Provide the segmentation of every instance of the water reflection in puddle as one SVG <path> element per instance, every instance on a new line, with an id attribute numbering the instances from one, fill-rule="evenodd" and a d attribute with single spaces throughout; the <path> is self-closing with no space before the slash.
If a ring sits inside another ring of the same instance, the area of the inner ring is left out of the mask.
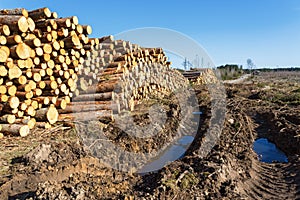
<path id="1" fill-rule="evenodd" d="M 137 172 L 142 175 L 146 174 L 149 172 L 153 172 L 157 171 L 167 165 L 167 164 L 172 162 L 183 157 L 188 148 L 193 141 L 194 139 L 194 135 L 185 135 L 180 138 L 168 147 L 155 158 L 149 161 L 150 162 L 146 164 Z M 200 116 L 204 113 L 197 111 L 192 113 L 192 122 L 196 122 L 198 124 L 200 120 Z M 190 131 L 193 132 L 197 130 L 195 130 Z M 198 128 L 198 126 L 195 127 Z"/>
<path id="2" fill-rule="evenodd" d="M 288 162 L 288 158 L 287 157 L 281 150 L 277 148 L 275 144 L 270 142 L 266 139 L 265 138 L 261 138 L 259 139 L 258 139 L 254 142 L 253 149 L 257 154 L 261 162 L 269 163 L 276 162 L 280 162 L 284 163 Z"/>
<path id="3" fill-rule="evenodd" d="M 191 143 L 193 142 L 194 138 L 193 136 L 183 136 L 172 145 L 169 147 L 156 158 L 149 163 L 142 167 L 138 172 L 139 173 L 143 174 L 149 172 L 156 171 L 160 169 L 169 163 L 178 159 L 182 157 Z"/>

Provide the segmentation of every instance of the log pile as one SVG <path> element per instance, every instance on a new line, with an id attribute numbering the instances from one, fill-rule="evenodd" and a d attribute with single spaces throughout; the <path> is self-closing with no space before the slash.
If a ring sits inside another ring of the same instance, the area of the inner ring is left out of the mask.
<path id="1" fill-rule="evenodd" d="M 138 45 L 122 40 L 114 40 L 113 36 L 107 36 L 96 40 L 100 44 L 89 45 L 90 51 L 87 52 L 87 57 L 84 63 L 84 67 L 79 76 L 79 80 L 78 95 L 73 98 L 68 112 L 73 114 L 60 115 L 60 121 L 69 121 L 74 120 L 74 116 L 78 116 L 78 120 L 84 116 L 90 117 L 86 111 L 94 110 L 99 112 L 98 118 L 113 120 L 113 114 L 126 110 L 132 111 L 134 107 L 139 101 L 147 98 L 151 95 L 157 95 L 160 93 L 169 93 L 181 87 L 187 85 L 187 80 L 178 72 L 170 68 L 171 62 L 168 62 L 164 52 L 161 48 L 143 48 Z M 78 110 L 77 106 L 82 106 L 82 109 Z"/>
<path id="2" fill-rule="evenodd" d="M 182 72 L 182 75 L 186 78 L 193 84 L 197 85 L 214 84 L 219 82 L 213 70 L 208 68 L 194 68 L 190 70 Z"/>
<path id="3" fill-rule="evenodd" d="M 89 45 L 92 40 L 89 40 L 87 35 L 91 33 L 91 27 L 86 25 L 80 25 L 76 16 L 62 18 L 58 18 L 57 13 L 51 11 L 47 8 L 41 8 L 35 10 L 29 11 L 22 9 L 0 10 L 0 111 L 0 132 L 6 134 L 26 136 L 32 128 L 36 126 L 43 127 L 51 127 L 58 119 L 58 109 L 65 109 L 77 88 L 78 73 L 82 70 L 86 51 L 83 46 Z"/>
<path id="4" fill-rule="evenodd" d="M 95 118 L 102 120 L 114 121 L 113 114 L 133 110 L 136 104 L 152 95 L 168 94 L 188 84 L 187 80 L 178 72 L 170 68 L 170 63 L 161 48 L 144 48 L 124 40 L 116 40 L 111 36 L 100 38 L 87 38 L 92 31 L 91 27 L 87 25 L 79 25 L 77 16 L 58 18 L 57 13 L 51 11 L 47 8 L 41 8 L 31 11 L 23 9 L 0 10 L 0 138 L 4 135 L 16 135 L 25 136 L 29 134 L 30 130 L 35 127 L 44 128 L 49 128 L 58 121 L 67 123 L 82 119 L 87 120 Z"/>

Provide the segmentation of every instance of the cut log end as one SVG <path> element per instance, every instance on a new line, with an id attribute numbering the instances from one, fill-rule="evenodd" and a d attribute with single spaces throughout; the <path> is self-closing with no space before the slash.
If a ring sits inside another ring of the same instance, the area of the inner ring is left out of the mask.
<path id="1" fill-rule="evenodd" d="M 25 59 L 30 58 L 31 50 L 31 48 L 27 45 L 25 43 L 21 43 L 11 48 L 11 53 L 13 53 L 14 57 L 20 58 L 21 59 Z"/>
<path id="2" fill-rule="evenodd" d="M 29 25 L 27 20 L 26 17 L 22 16 L 18 21 L 18 27 L 20 31 L 24 33 L 27 32 L 28 28 L 29 30 Z"/>
<path id="3" fill-rule="evenodd" d="M 19 131 L 19 133 L 21 137 L 25 137 L 30 133 L 30 129 L 28 125 L 25 125 L 21 127 Z"/>
<path id="4" fill-rule="evenodd" d="M 18 108 L 18 107 L 20 103 L 19 98 L 17 97 L 10 97 L 9 100 L 9 104 L 12 109 L 14 109 Z"/>
<path id="5" fill-rule="evenodd" d="M 59 114 L 57 110 L 53 104 L 51 104 L 48 110 L 46 116 L 47 114 L 47 119 L 50 124 L 55 124 L 53 123 L 57 122 Z"/>
<path id="6" fill-rule="evenodd" d="M 2 132 L 4 133 L 11 134 L 16 136 L 20 135 L 19 136 L 23 137 L 27 136 L 30 132 L 30 130 L 28 125 L 16 124 L 1 124 L 2 126 Z"/>
<path id="7" fill-rule="evenodd" d="M 8 58 L 8 55 L 6 51 L 2 49 L 0 49 L 0 62 L 6 62 Z"/>

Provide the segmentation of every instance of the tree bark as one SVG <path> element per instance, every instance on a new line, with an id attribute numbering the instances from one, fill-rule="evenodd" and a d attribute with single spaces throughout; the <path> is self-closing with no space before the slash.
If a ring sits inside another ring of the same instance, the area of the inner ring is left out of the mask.
<path id="1" fill-rule="evenodd" d="M 112 103 L 106 104 L 96 104 L 90 103 L 92 104 L 75 104 L 69 105 L 64 109 L 60 109 L 57 111 L 61 114 L 72 113 L 85 112 L 89 111 L 106 110 L 112 110 L 118 112 L 120 111 L 120 107 L 119 105 L 114 103 L 113 105 Z"/>
<path id="2" fill-rule="evenodd" d="M 37 110 L 35 117 L 38 121 L 43 121 L 47 120 L 50 124 L 55 124 L 53 123 L 57 122 L 59 114 L 58 113 L 57 108 L 56 110 L 55 105 L 51 104 L 48 108 L 45 108 Z"/>
<path id="3" fill-rule="evenodd" d="M 22 43 L 18 44 L 10 48 L 11 56 L 14 58 L 26 59 L 30 57 L 31 48 L 27 45 L 25 43 Z"/>
<path id="4" fill-rule="evenodd" d="M 73 102 L 74 101 L 101 101 L 99 100 L 104 101 L 113 99 L 114 94 L 112 93 L 114 92 L 107 92 L 105 93 L 89 94 L 85 94 L 77 96 L 78 97 L 73 98 Z"/>
<path id="5" fill-rule="evenodd" d="M 10 30 L 8 25 L 0 25 L 0 33 L 6 36 L 9 36 L 10 34 Z"/>
<path id="6" fill-rule="evenodd" d="M 0 15 L 0 24 L 5 24 L 9 26 L 10 30 L 15 32 L 19 32 L 19 31 L 24 33 L 27 32 L 27 31 L 29 27 L 26 17 L 22 16 L 12 15 Z"/>
<path id="7" fill-rule="evenodd" d="M 9 134 L 18 135 L 22 137 L 23 137 L 27 136 L 30 132 L 30 130 L 28 126 L 29 125 L 13 124 L 1 124 L 2 128 L 1 132 L 6 133 L 4 134 Z"/>
<path id="8" fill-rule="evenodd" d="M 38 8 L 40 9 L 33 10 L 28 12 L 29 18 L 30 16 L 33 20 L 46 19 L 50 18 L 52 13 L 51 12 L 49 9 L 50 8 Z"/>
<path id="9" fill-rule="evenodd" d="M 22 8 L 17 8 L 13 9 L 4 9 L 0 10 L 0 15 L 22 15 L 27 18 L 28 16 L 28 11 L 26 9 Z"/>
<path id="10" fill-rule="evenodd" d="M 60 114 L 58 120 L 58 121 L 63 122 L 67 122 L 84 121 L 88 121 L 97 119 L 98 120 L 106 120 L 113 121 L 113 115 L 112 111 L 108 110 L 98 110 L 100 111 L 88 112 L 84 112 L 65 114 Z"/>

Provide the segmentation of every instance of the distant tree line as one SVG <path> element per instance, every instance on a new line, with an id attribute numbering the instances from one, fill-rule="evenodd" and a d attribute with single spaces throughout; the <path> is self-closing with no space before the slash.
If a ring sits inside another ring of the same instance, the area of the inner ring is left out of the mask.
<path id="1" fill-rule="evenodd" d="M 258 71 L 263 72 L 274 72 L 289 71 L 300 71 L 300 67 L 291 67 L 289 68 L 261 68 L 257 69 Z"/>
<path id="2" fill-rule="evenodd" d="M 238 66 L 240 65 L 230 64 L 225 64 L 227 65 L 223 65 L 216 68 L 219 70 L 219 71 L 222 79 L 225 80 L 229 80 L 238 78 L 244 73 L 243 68 L 243 66 L 242 65 Z"/>

